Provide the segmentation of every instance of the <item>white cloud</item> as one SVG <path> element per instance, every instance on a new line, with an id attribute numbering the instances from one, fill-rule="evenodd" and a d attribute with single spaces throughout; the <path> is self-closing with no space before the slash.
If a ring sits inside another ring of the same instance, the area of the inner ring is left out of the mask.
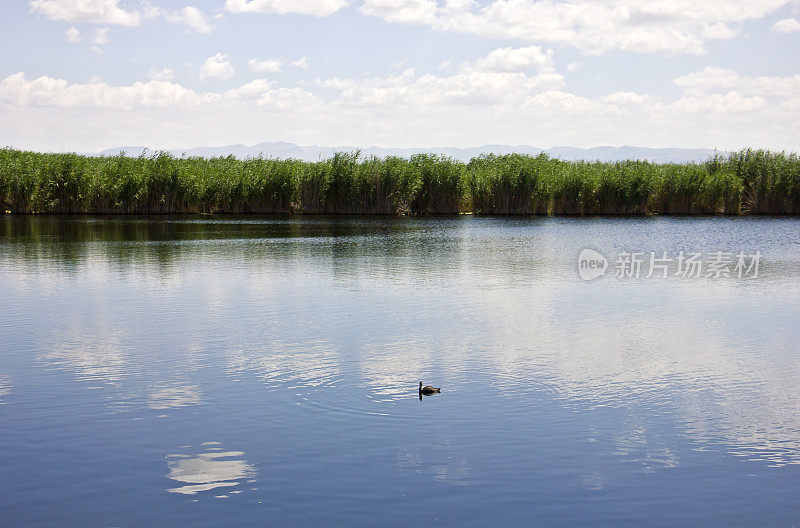
<path id="1" fill-rule="evenodd" d="M 398 75 L 360 80 L 335 78 L 323 81 L 321 85 L 339 91 L 342 102 L 359 107 L 402 104 L 408 108 L 423 108 L 440 105 L 449 107 L 458 106 L 468 106 L 485 107 L 495 105 L 506 105 L 522 102 L 526 97 L 543 89 L 563 86 L 561 76 L 557 74 L 543 74 L 529 77 L 521 73 L 464 72 L 449 76 L 440 77 L 429 74 L 417 76 L 413 69 L 408 69 Z"/>
<path id="2" fill-rule="evenodd" d="M 528 61 L 506 60 L 519 57 L 502 48 L 503 52 L 461 65 L 458 75 L 416 75 L 412 69 L 388 77 L 362 79 L 334 78 L 320 82 L 323 86 L 336 91 L 335 108 L 338 113 L 354 112 L 364 116 L 377 116 L 396 124 L 394 130 L 380 130 L 375 126 L 373 132 L 395 137 L 405 131 L 408 137 L 431 137 L 440 144 L 442 133 L 458 138 L 463 127 L 463 137 L 473 137 L 473 144 L 488 141 L 485 135 L 480 139 L 468 130 L 490 130 L 493 137 L 505 137 L 506 142 L 549 145 L 561 143 L 583 146 L 614 144 L 675 145 L 736 147 L 748 144 L 764 145 L 765 138 L 773 138 L 773 145 L 786 145 L 780 134 L 800 133 L 796 120 L 800 109 L 800 76 L 764 78 L 742 76 L 733 71 L 711 68 L 676 79 L 675 83 L 684 89 L 683 95 L 671 98 L 645 93 L 620 91 L 597 97 L 587 97 L 565 90 L 562 77 L 556 74 L 546 52 L 531 53 Z M 502 71 L 526 67 L 529 63 L 539 69 L 533 73 Z"/>
<path id="3" fill-rule="evenodd" d="M 376 16 L 390 22 L 417 24 L 431 24 L 436 20 L 437 4 L 432 0 L 364 0 L 360 10 L 363 14 L 367 15 Z"/>
<path id="4" fill-rule="evenodd" d="M 11 75 L 0 81 L 0 101 L 20 106 L 47 106 L 67 108 L 102 108 L 116 110 L 130 110 L 138 108 L 182 108 L 191 109 L 203 104 L 216 104 L 227 101 L 253 101 L 258 106 L 286 107 L 301 102 L 314 102 L 314 94 L 300 88 L 287 88 L 277 87 L 275 82 L 264 79 L 258 79 L 220 94 L 215 92 L 200 93 L 167 80 L 172 78 L 172 70 L 165 68 L 160 71 L 150 70 L 151 81 L 137 82 L 129 86 L 111 86 L 96 78 L 85 84 L 71 83 L 63 79 L 57 79 L 45 76 L 29 80 L 23 72 Z"/>
<path id="5" fill-rule="evenodd" d="M 282 59 L 278 58 L 273 58 L 262 60 L 251 58 L 248 62 L 248 67 L 251 72 L 268 73 L 275 73 L 281 70 L 282 63 Z"/>
<path id="6" fill-rule="evenodd" d="M 154 19 L 159 17 L 163 15 L 163 10 L 157 6 L 153 6 L 150 2 L 145 0 L 141 3 L 142 15 L 145 19 Z"/>
<path id="7" fill-rule="evenodd" d="M 676 85 L 688 88 L 712 88 L 716 87 L 727 88 L 732 88 L 736 86 L 739 81 L 739 75 L 733 70 L 723 68 L 707 66 L 702 72 L 698 72 L 679 77 L 673 80 Z"/>
<path id="8" fill-rule="evenodd" d="M 65 36 L 68 42 L 73 43 L 78 43 L 82 41 L 82 37 L 79 30 L 73 26 L 65 31 Z"/>
<path id="9" fill-rule="evenodd" d="M 275 109 L 288 109 L 295 105 L 313 105 L 316 101 L 316 97 L 309 92 L 299 87 L 291 88 L 280 88 L 276 87 L 276 83 L 263 79 L 257 79 L 239 87 L 228 91 L 223 94 L 225 99 L 252 101 L 259 107 L 269 107 Z"/>
<path id="10" fill-rule="evenodd" d="M 280 71 L 284 63 L 284 59 L 278 58 L 270 58 L 262 60 L 251 58 L 248 62 L 248 67 L 251 72 L 266 73 L 275 73 Z M 302 69 L 306 69 L 309 64 L 308 58 L 304 56 L 290 62 L 290 64 L 294 67 Z"/>
<path id="11" fill-rule="evenodd" d="M 781 20 L 777 22 L 772 25 L 772 29 L 779 32 L 787 33 L 800 32 L 800 22 L 795 18 L 787 18 Z"/>
<path id="12" fill-rule="evenodd" d="M 748 113 L 764 109 L 767 105 L 767 100 L 761 96 L 746 96 L 737 91 L 731 91 L 724 94 L 714 94 L 691 96 L 684 97 L 672 104 L 673 108 L 691 113 L 710 112 L 722 114 Z"/>
<path id="13" fill-rule="evenodd" d="M 556 114 L 565 115 L 588 115 L 595 113 L 602 115 L 606 114 L 601 104 L 582 96 L 559 90 L 548 90 L 528 97 L 520 108 L 529 115 L 552 116 Z"/>
<path id="14" fill-rule="evenodd" d="M 347 4 L 347 0 L 225 0 L 225 8 L 229 11 L 235 13 L 269 13 L 284 14 L 291 13 L 311 15 L 321 17 L 328 16 L 336 12 Z"/>
<path id="15" fill-rule="evenodd" d="M 741 75 L 734 70 L 715 67 L 706 67 L 703 71 L 676 78 L 675 84 L 684 88 L 691 94 L 707 93 L 734 90 L 752 96 L 764 96 L 785 99 L 796 98 L 800 92 L 800 74 L 787 77 L 771 77 L 767 76 L 755 77 Z"/>
<path id="16" fill-rule="evenodd" d="M 354 105 L 404 104 L 410 106 L 449 105 L 500 105 L 520 103 L 533 94 L 548 89 L 559 89 L 563 87 L 563 77 L 554 71 L 551 52 L 544 52 L 537 45 L 525 48 L 500 48 L 473 62 L 462 63 L 458 74 L 437 76 L 431 74 L 417 75 L 413 69 L 409 68 L 400 73 L 381 78 L 373 78 L 361 80 L 333 78 L 322 82 L 325 87 L 338 90 L 343 100 Z M 534 70 L 533 75 L 527 74 L 529 70 Z"/>
<path id="17" fill-rule="evenodd" d="M 471 70 L 500 73 L 510 73 L 527 71 L 533 69 L 540 71 L 553 71 L 552 50 L 544 51 L 538 46 L 530 46 L 522 48 L 499 48 L 489 53 L 487 57 L 479 59 L 467 68 Z"/>
<path id="18" fill-rule="evenodd" d="M 86 84 L 71 84 L 62 79 L 56 79 L 45 76 L 30 80 L 22 72 L 6 77 L 0 84 L 0 100 L 20 106 L 42 106 L 110 108 L 130 110 L 139 107 L 150 107 L 159 108 L 177 106 L 195 106 L 200 103 L 218 98 L 217 94 L 207 94 L 199 95 L 194 91 L 174 83 L 161 81 L 137 82 L 129 86 L 111 86 L 97 79 Z"/>
<path id="19" fill-rule="evenodd" d="M 292 66 L 302 69 L 304 69 L 308 68 L 309 64 L 308 58 L 306 56 L 302 56 L 296 60 L 291 62 Z"/>
<path id="20" fill-rule="evenodd" d="M 94 46 L 90 47 L 90 51 L 91 51 L 96 54 L 98 54 L 98 55 L 103 53 L 103 49 L 98 46 Z"/>
<path id="21" fill-rule="evenodd" d="M 230 56 L 222 53 L 218 53 L 213 56 L 208 58 L 203 64 L 200 69 L 199 75 L 201 79 L 218 80 L 228 79 L 234 75 L 235 70 L 230 61 Z"/>
<path id="22" fill-rule="evenodd" d="M 487 3 L 480 3 L 469 0 L 447 0 L 441 7 L 428 0 L 365 0 L 361 11 L 394 22 L 428 25 L 437 30 L 474 34 L 483 37 L 568 44 L 590 53 L 601 53 L 614 49 L 639 53 L 684 54 L 699 54 L 704 52 L 706 42 L 719 39 L 730 39 L 737 35 L 743 22 L 761 18 L 787 4 L 789 0 L 753 0 L 744 4 L 735 0 L 709 0 L 699 4 L 692 0 L 676 0 L 657 2 L 643 2 L 636 0 L 576 0 L 565 2 L 546 0 L 493 0 Z"/>
<path id="23" fill-rule="evenodd" d="M 279 87 L 267 80 L 257 80 L 223 93 L 199 93 L 175 83 L 162 81 L 137 82 L 126 86 L 111 86 L 98 80 L 83 84 L 47 77 L 29 79 L 21 72 L 0 80 L 0 135 L 4 136 L 11 126 L 15 132 L 15 144 L 24 143 L 30 134 L 43 135 L 67 150 L 83 149 L 82 145 L 95 144 L 89 150 L 97 150 L 98 145 L 134 144 L 175 145 L 207 144 L 228 136 L 225 130 L 235 123 L 236 135 L 253 140 L 270 136 L 279 137 L 289 129 L 297 130 L 298 122 L 309 129 L 332 128 L 332 107 L 300 87 Z M 80 110 L 81 127 L 67 138 L 62 131 L 74 122 L 76 109 Z M 18 126 L 23 115 L 26 119 L 24 127 Z"/>
<path id="24" fill-rule="evenodd" d="M 92 42 L 98 45 L 107 44 L 110 40 L 108 35 L 109 31 L 109 28 L 98 28 L 95 32 Z"/>
<path id="25" fill-rule="evenodd" d="M 139 26 L 142 17 L 138 11 L 120 6 L 120 0 L 30 0 L 31 10 L 41 14 L 51 19 L 75 23 L 92 23 L 131 26 Z"/>
<path id="26" fill-rule="evenodd" d="M 174 73 L 172 69 L 166 67 L 160 70 L 156 70 L 152 68 L 148 70 L 148 76 L 150 80 L 157 81 L 170 81 L 174 79 Z"/>
<path id="27" fill-rule="evenodd" d="M 259 97 L 264 93 L 269 92 L 276 83 L 265 79 L 256 79 L 236 88 L 230 90 L 224 93 L 228 97 L 238 99 L 255 99 Z"/>
<path id="28" fill-rule="evenodd" d="M 172 23 L 180 23 L 185 24 L 191 30 L 198 33 L 205 34 L 211 33 L 212 27 L 201 10 L 193 6 L 187 6 L 173 13 L 166 13 L 165 18 Z"/>
<path id="29" fill-rule="evenodd" d="M 602 98 L 602 101 L 617 105 L 623 105 L 627 106 L 632 105 L 642 105 L 651 102 L 652 98 L 647 94 L 641 94 L 633 92 L 627 92 L 619 91 L 608 95 Z"/>
<path id="30" fill-rule="evenodd" d="M 593 97 L 571 92 L 546 60 L 529 71 L 488 71 L 505 62 L 489 60 L 490 54 L 446 72 L 420 74 L 410 69 L 387 76 L 366 78 L 344 77 L 319 81 L 317 87 L 283 86 L 275 80 L 257 79 L 223 92 L 197 92 L 172 81 L 171 69 L 150 70 L 150 81 L 112 87 L 98 79 L 79 84 L 43 76 L 30 80 L 22 72 L 0 80 L 0 133 L 14 136 L 17 145 L 31 137 L 70 149 L 94 150 L 100 144 L 198 145 L 225 142 L 256 142 L 271 138 L 321 144 L 381 144 L 399 146 L 443 144 L 466 146 L 487 143 L 593 146 L 600 144 L 625 144 L 735 148 L 748 145 L 795 149 L 800 148 L 800 76 L 752 77 L 730 70 L 712 67 L 674 79 L 680 93 L 675 97 L 622 90 Z M 81 108 L 82 125 L 76 134 L 67 139 L 55 132 L 74 122 L 74 108 Z M 126 125 L 108 129 L 109 120 Z M 227 57 L 218 53 L 218 62 L 230 62 Z M 478 63 L 486 66 L 485 70 L 474 69 Z M 25 127 L 18 126 L 24 116 Z"/>
<path id="31" fill-rule="evenodd" d="M 753 77 L 740 74 L 734 70 L 716 67 L 707 67 L 702 71 L 675 78 L 674 83 L 684 89 L 684 95 L 671 106 L 679 111 L 692 112 L 710 112 L 718 114 L 744 114 L 759 112 L 763 114 L 759 120 L 769 121 L 768 115 L 770 111 L 776 110 L 793 113 L 800 109 L 800 74 L 788 77 Z"/>
<path id="32" fill-rule="evenodd" d="M 188 30 L 203 34 L 207 34 L 212 32 L 213 28 L 202 11 L 194 6 L 187 6 L 176 11 L 169 11 L 153 5 L 148 2 L 143 2 L 142 8 L 145 19 L 155 19 L 161 17 L 174 24 L 185 24 Z"/>

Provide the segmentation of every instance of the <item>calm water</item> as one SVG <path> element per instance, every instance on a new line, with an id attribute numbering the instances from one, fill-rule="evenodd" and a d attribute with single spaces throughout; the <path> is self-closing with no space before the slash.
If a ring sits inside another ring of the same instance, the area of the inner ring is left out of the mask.
<path id="1" fill-rule="evenodd" d="M 757 526 L 793 526 L 800 519 L 800 219 L 649 218 L 629 219 L 435 218 L 58 218 L 5 216 L 0 225 L 0 526 L 343 526 L 407 525 Z M 679 277 L 616 277 L 614 256 L 622 252 L 758 252 L 763 254 L 757 277 Z M 577 276 L 577 254 L 590 246 L 610 259 L 607 275 L 587 283 Z M 418 400 L 418 380 L 443 387 L 443 394 Z"/>

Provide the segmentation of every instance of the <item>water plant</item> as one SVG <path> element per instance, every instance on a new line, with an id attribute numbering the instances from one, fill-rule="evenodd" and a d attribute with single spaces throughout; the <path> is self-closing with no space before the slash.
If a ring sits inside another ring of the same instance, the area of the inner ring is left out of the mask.
<path id="1" fill-rule="evenodd" d="M 799 155 L 747 149 L 725 157 L 718 155 L 704 163 L 658 164 L 643 161 L 603 162 L 566 162 L 543 155 L 485 155 L 464 163 L 438 155 L 420 154 L 409 158 L 363 158 L 358 151 L 336 153 L 331 158 L 314 162 L 266 158 L 256 159 L 177 157 L 161 152 L 138 156 L 91 157 L 74 154 L 48 154 L 0 148 L 0 212 L 126 214 L 207 213 L 442 214 L 469 212 L 481 214 L 593 215 L 598 214 L 800 214 L 800 160 Z"/>

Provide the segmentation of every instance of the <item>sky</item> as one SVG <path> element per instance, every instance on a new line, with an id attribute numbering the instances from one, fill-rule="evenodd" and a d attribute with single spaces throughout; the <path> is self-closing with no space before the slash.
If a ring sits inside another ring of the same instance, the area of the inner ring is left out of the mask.
<path id="1" fill-rule="evenodd" d="M 487 144 L 589 147 L 605 145 L 622 146 L 737 149 L 747 147 L 800 151 L 800 1 L 764 0 L 568 0 L 77 0 L 7 0 L 0 8 L 0 145 L 44 151 L 93 152 L 122 145 L 172 149 L 283 141 L 302 145 L 408 147 L 473 147 Z"/>

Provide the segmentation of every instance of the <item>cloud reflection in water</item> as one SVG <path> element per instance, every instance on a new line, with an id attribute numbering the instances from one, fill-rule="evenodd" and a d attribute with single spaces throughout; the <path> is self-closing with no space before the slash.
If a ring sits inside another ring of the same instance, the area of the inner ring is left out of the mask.
<path id="1" fill-rule="evenodd" d="M 246 480 L 254 478 L 257 474 L 255 467 L 243 458 L 244 453 L 239 451 L 218 451 L 217 442 L 207 442 L 202 445 L 206 448 L 206 452 L 195 455 L 177 454 L 167 455 L 167 462 L 169 470 L 167 477 L 184 485 L 168 489 L 167 492 L 189 495 L 194 495 L 200 492 L 221 488 L 236 487 Z"/>

